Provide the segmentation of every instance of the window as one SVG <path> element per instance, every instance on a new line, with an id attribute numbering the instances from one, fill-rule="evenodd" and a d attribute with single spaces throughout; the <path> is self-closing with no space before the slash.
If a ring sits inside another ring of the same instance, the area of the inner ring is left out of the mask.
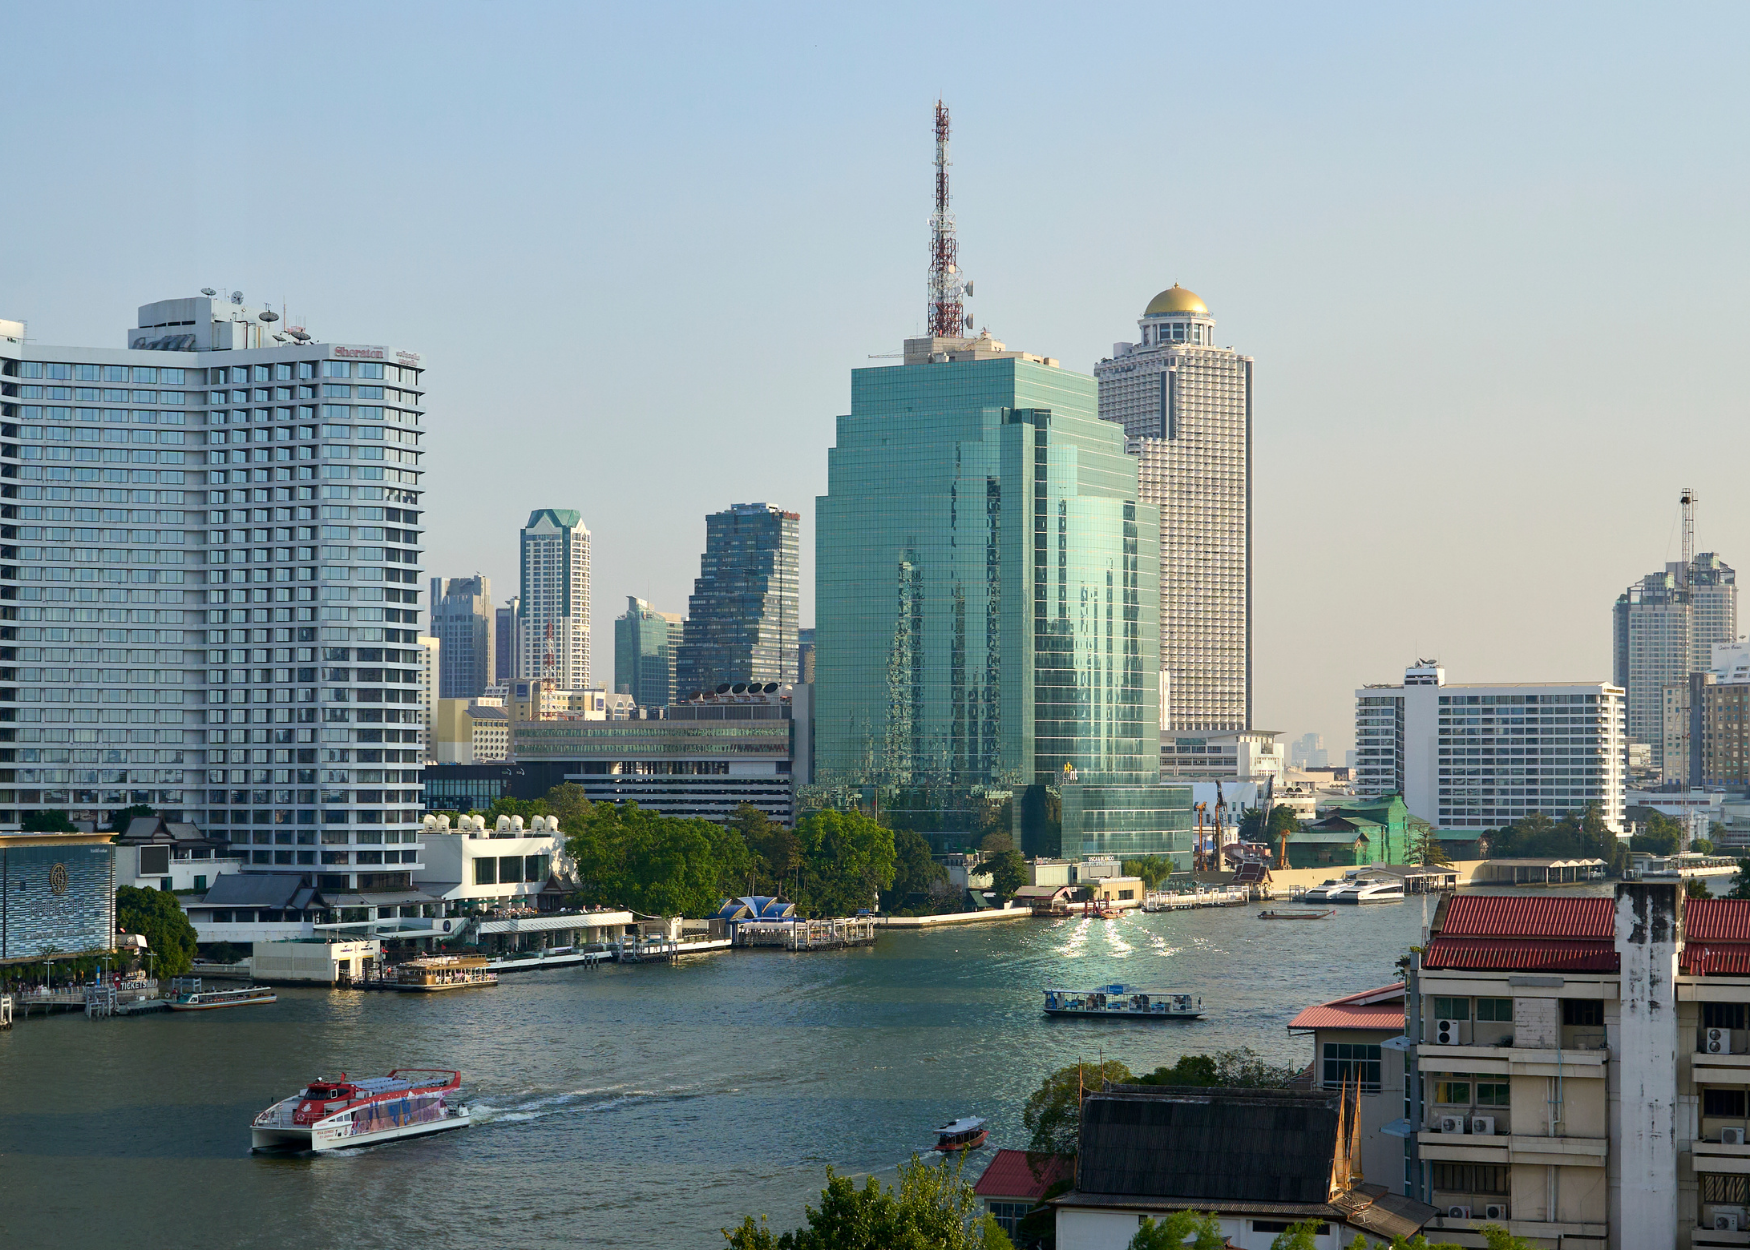
<path id="1" fill-rule="evenodd" d="M 1489 1021 L 1511 1023 L 1513 1019 L 1513 1000 L 1509 998 L 1477 998 L 1476 1003 L 1476 1020 L 1481 1021 Z"/>
<path id="2" fill-rule="evenodd" d="M 1703 1115 L 1741 1119 L 1746 1117 L 1746 1091 L 1742 1089 L 1703 1089 Z"/>
<path id="3" fill-rule="evenodd" d="M 1509 1195 L 1510 1191 L 1510 1168 L 1505 1165 L 1469 1164 L 1433 1162 L 1431 1181 L 1434 1190 L 1452 1193 L 1471 1194 Z"/>
<path id="4" fill-rule="evenodd" d="M 992 1201 L 987 1204 L 989 1214 L 1006 1233 L 1013 1237 L 1020 1222 L 1032 1208 L 1032 1204 L 1025 1202 L 1002 1202 Z"/>
<path id="5" fill-rule="evenodd" d="M 1355 1043 L 1328 1043 L 1323 1044 L 1323 1086 L 1335 1088 L 1358 1080 L 1364 1090 L 1378 1090 L 1381 1086 L 1381 1046 Z"/>
<path id="6" fill-rule="evenodd" d="M 323 366 L 323 376 L 333 378 L 346 378 L 351 376 L 350 367 L 348 363 L 340 361 L 324 361 Z"/>
<path id="7" fill-rule="evenodd" d="M 482 857 L 474 859 L 474 884 L 479 885 L 491 885 L 497 883 L 497 858 Z"/>
<path id="8" fill-rule="evenodd" d="M 1720 1203 L 1738 1205 L 1750 1205 L 1750 1176 L 1742 1174 L 1720 1174 L 1698 1173 L 1700 1185 L 1700 1202 L 1705 1203 Z"/>
<path id="9" fill-rule="evenodd" d="M 1585 1027 L 1603 1027 L 1602 1001 L 1598 1000 L 1572 999 L 1562 999 L 1563 1025 Z"/>
<path id="10" fill-rule="evenodd" d="M 1436 997 L 1434 1001 L 1435 1006 L 1434 1019 L 1470 1020 L 1470 999 L 1463 998 Z"/>
<path id="11" fill-rule="evenodd" d="M 1702 1007 L 1702 1023 L 1704 1028 L 1742 1029 L 1746 1027 L 1746 1005 L 1739 1003 L 1721 1003 L 1703 1002 Z"/>
<path id="12" fill-rule="evenodd" d="M 1482 1080 L 1476 1083 L 1476 1103 L 1479 1107 L 1483 1106 L 1504 1107 L 1510 1106 L 1510 1083 L 1503 1078 L 1495 1081 Z"/>

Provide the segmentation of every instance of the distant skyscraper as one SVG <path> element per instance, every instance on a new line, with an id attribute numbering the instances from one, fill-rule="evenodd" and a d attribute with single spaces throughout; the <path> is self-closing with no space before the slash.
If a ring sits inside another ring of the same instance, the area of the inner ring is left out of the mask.
<path id="1" fill-rule="evenodd" d="M 516 620 L 519 596 L 512 596 L 508 604 L 495 609 L 494 653 L 493 680 L 495 684 L 503 684 L 516 676 L 516 641 L 517 635 Z"/>
<path id="2" fill-rule="evenodd" d="M 1713 665 L 1712 648 L 1715 643 L 1729 644 L 1736 640 L 1736 572 L 1712 553 L 1701 553 L 1687 566 L 1681 561 L 1667 563 L 1664 572 L 1648 574 L 1628 587 L 1613 607 L 1614 682 L 1627 691 L 1627 738 L 1651 746 L 1653 768 L 1665 769 L 1664 699 L 1666 683 L 1685 681 L 1690 673 L 1709 671 Z M 1688 773 L 1688 760 L 1672 761 L 1673 769 Z"/>
<path id="3" fill-rule="evenodd" d="M 799 603 L 799 515 L 760 503 L 737 505 L 706 517 L 706 548 L 691 597 L 677 667 L 678 695 L 711 690 L 723 682 L 793 682 L 795 673 Z"/>
<path id="4" fill-rule="evenodd" d="M 1311 731 L 1291 743 L 1289 763 L 1291 767 L 1323 768 L 1329 765 L 1329 753 L 1325 748 L 1322 735 Z"/>
<path id="5" fill-rule="evenodd" d="M 1253 358 L 1214 345 L 1214 320 L 1201 298 L 1177 285 L 1155 296 L 1140 319 L 1141 343 L 1115 343 L 1113 357 L 1096 364 L 1100 418 L 1122 426 L 1139 466 L 1141 499 L 1159 509 L 1160 609 L 1160 662 L 1167 679 L 1163 720 L 1168 731 L 1223 731 L 1251 727 L 1251 391 Z"/>
<path id="6" fill-rule="evenodd" d="M 796 681 L 806 684 L 814 683 L 815 665 L 815 629 L 811 627 L 798 630 L 798 645 Z"/>
<path id="7" fill-rule="evenodd" d="M 489 579 L 477 574 L 472 578 L 431 579 L 430 599 L 432 636 L 439 638 L 442 647 L 439 674 L 439 697 L 467 699 L 477 696 L 492 682 L 493 637 L 496 624 Z"/>
<path id="8" fill-rule="evenodd" d="M 521 591 L 517 607 L 517 677 L 549 679 L 557 689 L 581 689 L 590 685 L 590 535 L 577 510 L 535 509 L 521 532 Z"/>
<path id="9" fill-rule="evenodd" d="M 615 621 L 614 688 L 616 692 L 629 694 L 639 707 L 664 707 L 675 699 L 677 654 L 683 630 L 682 617 L 678 614 L 658 612 L 642 599 L 628 595 L 628 611 Z"/>

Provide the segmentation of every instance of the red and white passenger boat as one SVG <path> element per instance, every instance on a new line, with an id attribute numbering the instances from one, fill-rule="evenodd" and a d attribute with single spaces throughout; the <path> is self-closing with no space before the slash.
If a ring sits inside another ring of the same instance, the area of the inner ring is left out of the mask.
<path id="1" fill-rule="evenodd" d="M 459 1071 L 432 1069 L 398 1069 L 383 1077 L 352 1080 L 343 1075 L 336 1079 L 319 1078 L 297 1094 L 275 1104 L 255 1117 L 252 1128 L 253 1150 L 328 1151 L 467 1127 L 470 1121 L 468 1108 L 448 1102 L 461 1086 Z"/>

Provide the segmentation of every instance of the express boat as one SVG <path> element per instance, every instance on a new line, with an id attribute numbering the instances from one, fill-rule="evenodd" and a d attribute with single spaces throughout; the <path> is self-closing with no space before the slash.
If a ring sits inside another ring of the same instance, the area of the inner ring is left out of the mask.
<path id="1" fill-rule="evenodd" d="M 468 1108 L 449 1102 L 461 1087 L 459 1071 L 434 1069 L 398 1069 L 383 1077 L 352 1080 L 343 1073 L 336 1079 L 318 1078 L 297 1094 L 278 1102 L 256 1116 L 252 1128 L 252 1149 L 322 1152 L 467 1127 L 470 1121 Z"/>
<path id="2" fill-rule="evenodd" d="M 269 986 L 256 986 L 219 990 L 203 990 L 196 979 L 191 986 L 177 987 L 167 1006 L 173 1011 L 200 1011 L 277 1002 L 277 993 Z"/>
<path id="3" fill-rule="evenodd" d="M 1132 1020 L 1198 1019 L 1203 1015 L 1200 996 L 1175 991 L 1111 984 L 1092 990 L 1045 989 L 1045 1012 L 1050 1015 Z"/>
<path id="4" fill-rule="evenodd" d="M 985 1119 L 977 1117 L 963 1117 L 936 1129 L 938 1139 L 933 1149 L 940 1152 L 951 1153 L 974 1150 L 982 1146 L 988 1138 Z"/>

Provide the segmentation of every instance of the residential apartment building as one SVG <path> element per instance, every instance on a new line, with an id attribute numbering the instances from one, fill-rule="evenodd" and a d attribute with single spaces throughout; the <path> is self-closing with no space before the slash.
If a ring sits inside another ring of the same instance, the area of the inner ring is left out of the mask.
<path id="1" fill-rule="evenodd" d="M 576 510 L 540 509 L 533 511 L 520 536 L 521 592 L 518 599 L 516 671 L 520 677 L 544 679 L 563 689 L 581 689 L 590 685 L 590 535 Z"/>
<path id="2" fill-rule="evenodd" d="M 760 503 L 740 504 L 706 517 L 706 544 L 677 655 L 676 698 L 715 690 L 720 684 L 793 682 L 799 607 L 799 515 Z"/>
<path id="3" fill-rule="evenodd" d="M 440 642 L 439 697 L 449 699 L 471 699 L 494 683 L 493 668 L 496 613 L 492 605 L 490 580 L 478 574 L 470 578 L 430 579 L 431 632 Z"/>
<path id="4" fill-rule="evenodd" d="M 1614 898 L 1451 896 L 1438 907 L 1410 977 L 1405 1147 L 1407 1191 L 1446 1213 L 1429 1225 L 1429 1238 L 1481 1246 L 1478 1224 L 1495 1221 L 1537 1246 L 1633 1250 L 1744 1245 L 1750 1180 L 1746 1087 L 1750 1064 L 1750 901 L 1683 898 L 1675 883 L 1618 884 Z"/>
<path id="5" fill-rule="evenodd" d="M 677 697 L 677 661 L 684 630 L 683 618 L 678 614 L 659 612 L 643 599 L 628 595 L 627 612 L 615 621 L 614 691 L 630 696 L 640 707 L 663 707 Z"/>
<path id="6" fill-rule="evenodd" d="M 1161 776 L 1189 780 L 1229 779 L 1261 782 L 1281 778 L 1284 770 L 1283 752 L 1275 740 L 1281 735 L 1276 731 L 1258 730 L 1241 730 L 1217 734 L 1195 735 L 1164 734 L 1161 753 Z"/>
<path id="7" fill-rule="evenodd" d="M 1444 669 L 1431 661 L 1408 667 L 1402 685 L 1364 687 L 1356 691 L 1357 795 L 1402 795 L 1411 812 L 1441 830 L 1476 831 L 1498 827 L 1535 811 L 1556 817 L 1597 803 L 1608 828 L 1622 830 L 1626 789 L 1623 691 L 1610 683 L 1447 684 Z"/>
<path id="8" fill-rule="evenodd" d="M 1151 299 L 1140 320 L 1141 342 L 1114 344 L 1113 357 L 1097 363 L 1099 417 L 1122 427 L 1138 463 L 1140 499 L 1158 511 L 1159 611 L 1159 661 L 1163 675 L 1162 710 L 1164 728 L 1172 734 L 1242 730 L 1251 726 L 1251 436 L 1253 359 L 1214 343 L 1214 318 L 1200 297 L 1176 284 Z"/>
<path id="9" fill-rule="evenodd" d="M 1614 683 L 1627 691 L 1627 734 L 1631 741 L 1651 745 L 1653 768 L 1665 769 L 1664 699 L 1667 683 L 1682 681 L 1691 673 L 1710 670 L 1714 644 L 1732 644 L 1737 640 L 1735 571 L 1712 553 L 1703 553 L 1686 565 L 1680 561 L 1668 563 L 1664 571 L 1647 575 L 1628 587 L 1613 605 Z M 1672 765 L 1680 773 L 1688 761 L 1677 760 Z"/>
<path id="10" fill-rule="evenodd" d="M 20 323 L 0 323 L 0 533 L 11 561 L 0 568 L 0 648 L 8 665 L 7 722 L 0 730 L 0 824 L 15 824 L 24 812 L 52 808 L 101 823 L 127 804 L 146 803 L 229 841 L 253 870 L 313 870 L 336 889 L 360 890 L 407 879 L 399 848 L 418 815 L 421 754 L 419 593 L 423 514 L 419 461 L 425 403 L 420 356 L 385 346 L 321 343 L 298 326 L 277 330 L 278 314 L 207 296 L 144 305 L 123 349 L 53 347 L 25 341 Z M 350 849 L 397 845 L 393 870 L 382 849 L 362 872 Z"/>

